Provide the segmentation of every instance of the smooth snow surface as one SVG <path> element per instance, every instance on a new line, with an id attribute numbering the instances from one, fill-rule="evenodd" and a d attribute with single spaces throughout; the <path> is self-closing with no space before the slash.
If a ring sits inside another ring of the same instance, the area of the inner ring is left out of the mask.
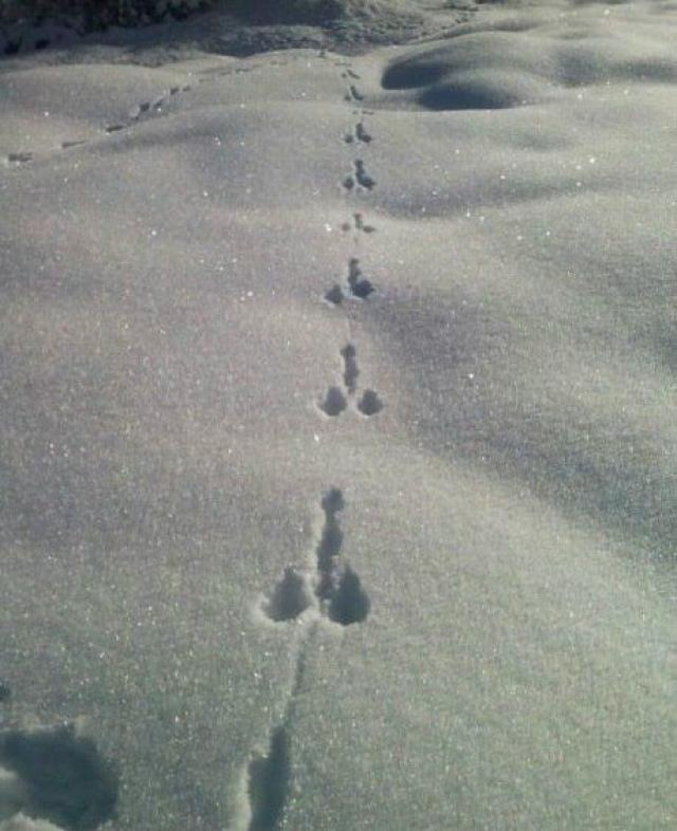
<path id="1" fill-rule="evenodd" d="M 106 60 L 107 50 L 48 64 L 43 55 L 0 64 L 0 557 L 0 831 L 282 831 L 667 831 L 677 827 L 677 625 L 675 621 L 677 292 L 677 5 L 640 1 L 483 8 L 451 36 L 353 57 L 302 49 L 239 60 L 205 53 L 151 68 Z"/>

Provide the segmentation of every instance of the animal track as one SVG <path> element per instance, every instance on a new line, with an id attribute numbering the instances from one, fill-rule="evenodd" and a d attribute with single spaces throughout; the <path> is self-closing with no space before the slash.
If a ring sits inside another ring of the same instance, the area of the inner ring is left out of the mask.
<path id="1" fill-rule="evenodd" d="M 332 487 L 323 497 L 320 504 L 325 519 L 315 553 L 315 574 L 301 573 L 292 566 L 286 568 L 282 577 L 276 586 L 269 600 L 262 605 L 262 609 L 269 619 L 278 624 L 298 619 L 309 608 L 314 605 L 319 609 L 320 613 L 333 621 L 345 626 L 365 621 L 369 613 L 370 601 L 362 588 L 358 575 L 346 564 L 342 564 L 340 558 L 343 542 L 343 534 L 337 516 L 346 509 L 342 490 Z"/>
<path id="2" fill-rule="evenodd" d="M 363 622 L 368 616 L 370 609 L 370 601 L 362 586 L 358 576 L 350 566 L 346 564 L 337 576 L 337 581 L 333 595 L 329 603 L 328 612 L 329 619 L 333 622 L 345 626 Z"/>
<path id="3" fill-rule="evenodd" d="M 372 283 L 368 279 L 364 278 L 357 258 L 351 258 L 349 264 L 348 285 L 353 296 L 362 299 L 367 299 L 375 290 Z"/>
<path id="4" fill-rule="evenodd" d="M 339 284 L 335 284 L 329 291 L 325 293 L 325 300 L 333 305 L 340 305 L 342 302 L 345 296 L 342 288 Z"/>
<path id="5" fill-rule="evenodd" d="M 338 514 L 345 509 L 345 503 L 342 491 L 337 488 L 331 488 L 321 500 L 321 507 L 325 517 L 324 524 L 319 543 L 316 550 L 317 573 L 315 594 L 321 602 L 330 600 L 332 595 L 332 575 L 343 544 L 343 533 L 338 522 Z"/>
<path id="6" fill-rule="evenodd" d="M 368 417 L 374 416 L 382 410 L 384 406 L 380 398 L 376 392 L 370 389 L 366 389 L 357 405 L 357 407 L 359 412 Z"/>
<path id="7" fill-rule="evenodd" d="M 355 85 L 351 84 L 348 89 L 345 96 L 345 101 L 356 101 L 361 102 L 364 100 L 365 96 L 361 94 Z"/>
<path id="8" fill-rule="evenodd" d="M 280 818 L 290 789 L 291 779 L 291 761 L 289 732 L 283 724 L 272 731 L 268 751 L 265 756 L 256 755 L 249 764 L 248 773 L 248 794 L 251 816 L 247 831 L 274 831 Z"/>
<path id="9" fill-rule="evenodd" d="M 352 344 L 348 344 L 341 350 L 341 354 L 344 359 L 345 368 L 343 376 L 345 387 L 350 395 L 354 394 L 356 390 L 357 380 L 359 373 L 356 360 L 356 349 Z"/>
<path id="10" fill-rule="evenodd" d="M 337 284 L 332 287 L 325 295 L 325 300 L 334 305 L 340 305 L 344 299 L 349 299 L 353 298 L 362 300 L 366 300 L 375 290 L 372 282 L 364 277 L 357 258 L 351 258 L 349 262 L 348 275 L 344 286 Z"/>
<path id="11" fill-rule="evenodd" d="M 174 96 L 182 92 L 187 92 L 191 90 L 191 85 L 170 87 L 166 95 L 159 96 L 151 102 L 144 102 L 134 107 L 128 115 L 129 123 L 119 122 L 112 122 L 103 128 L 105 133 L 112 134 L 127 129 L 134 123 L 138 121 L 143 114 L 153 111 L 159 112 L 169 96 Z M 15 165 L 22 165 L 33 161 L 35 155 L 31 152 L 15 152 L 7 154 L 5 162 Z M 88 140 L 71 140 L 63 141 L 60 146 L 63 151 L 86 144 Z"/>
<path id="12" fill-rule="evenodd" d="M 357 379 L 360 373 L 357 363 L 356 350 L 352 344 L 347 344 L 340 352 L 344 364 L 343 377 L 343 389 L 338 386 L 330 386 L 324 397 L 320 399 L 319 408 L 326 416 L 337 417 L 346 410 L 350 399 L 354 397 L 357 391 Z M 384 407 L 383 402 L 375 391 L 366 388 L 356 406 L 358 412 L 365 416 L 370 417 L 380 412 Z"/>
<path id="13" fill-rule="evenodd" d="M 355 133 L 358 140 L 369 144 L 372 140 L 372 136 L 369 134 L 364 126 L 363 122 L 358 122 L 355 129 Z"/>
<path id="14" fill-rule="evenodd" d="M 329 417 L 335 417 L 341 414 L 347 407 L 347 400 L 340 388 L 333 386 L 327 390 L 326 395 L 319 405 L 320 409 Z"/>
<path id="15" fill-rule="evenodd" d="M 341 227 L 344 232 L 349 232 L 352 230 L 368 234 L 374 233 L 376 229 L 373 225 L 365 225 L 362 213 L 354 213 L 352 222 L 344 222 Z"/>
<path id="16" fill-rule="evenodd" d="M 17 165 L 29 163 L 34 159 L 33 153 L 29 152 L 16 152 L 7 154 L 7 159 L 8 163 L 19 164 Z"/>
<path id="17" fill-rule="evenodd" d="M 284 572 L 283 576 L 276 586 L 271 598 L 264 607 L 264 611 L 269 618 L 276 622 L 285 622 L 297 618 L 312 605 L 312 598 L 309 594 L 307 585 L 303 575 L 298 573 L 293 567 L 287 567 Z"/>
<path id="18" fill-rule="evenodd" d="M 292 738 L 297 702 L 301 693 L 308 659 L 321 617 L 343 627 L 364 622 L 370 614 L 371 602 L 355 570 L 341 559 L 344 537 L 339 518 L 345 508 L 343 493 L 339 488 L 331 488 L 323 496 L 320 504 L 324 520 L 315 551 L 314 569 L 303 572 L 288 565 L 269 597 L 262 604 L 261 609 L 273 623 L 282 624 L 294 621 L 300 626 L 296 648 L 291 686 L 282 718 L 270 731 L 266 752 L 255 752 L 246 766 L 248 804 L 247 831 L 273 831 L 285 825 L 285 807 L 292 792 Z M 360 373 L 355 345 L 348 343 L 339 351 L 343 364 L 342 385 L 330 386 L 318 403 L 319 410 L 331 419 L 340 416 L 357 397 Z M 337 284 L 325 294 L 325 299 L 336 306 L 349 297 L 366 300 L 374 291 L 372 283 L 363 275 L 358 258 L 349 259 L 345 285 Z M 342 182 L 347 191 L 361 188 L 371 191 L 377 183 L 367 172 L 361 159 L 354 160 L 354 172 Z M 370 417 L 383 410 L 383 404 L 376 391 L 365 389 L 354 406 L 361 415 Z M 370 234 L 376 229 L 365 223 L 361 213 L 354 213 L 352 222 L 344 223 L 343 230 Z M 347 143 L 362 142 L 368 145 L 373 139 L 360 119 L 352 133 L 345 137 Z M 350 84 L 348 100 L 364 100 L 355 86 Z M 349 70 L 342 77 L 358 78 L 356 74 Z M 314 609 L 314 615 L 304 613 Z"/>
<path id="19" fill-rule="evenodd" d="M 333 487 L 322 500 L 321 506 L 326 518 L 317 551 L 317 562 L 316 595 L 320 603 L 320 607 L 329 619 L 344 626 L 363 622 L 368 616 L 370 609 L 370 601 L 360 582 L 358 575 L 347 565 L 341 564 L 339 559 L 343 543 L 343 535 L 337 516 L 346 508 L 342 490 Z"/>
<path id="20" fill-rule="evenodd" d="M 131 111 L 130 116 L 131 120 L 137 120 L 144 113 L 148 112 L 151 107 L 151 102 L 143 102 L 140 104 Z"/>
<path id="21" fill-rule="evenodd" d="M 366 129 L 363 122 L 359 121 L 355 127 L 353 132 L 346 134 L 344 141 L 347 143 L 352 143 L 356 140 L 366 143 L 370 143 L 373 139 Z"/>
<path id="22" fill-rule="evenodd" d="M 355 160 L 355 178 L 358 184 L 365 189 L 370 190 L 374 188 L 376 184 L 375 180 L 371 176 L 366 173 L 364 162 L 361 160 Z"/>
<path id="23" fill-rule="evenodd" d="M 367 172 L 363 161 L 359 159 L 354 161 L 354 173 L 346 177 L 343 182 L 344 188 L 349 191 L 353 190 L 356 186 L 363 189 L 371 191 L 376 186 L 376 182 Z"/>
<path id="24" fill-rule="evenodd" d="M 92 739 L 78 737 L 72 724 L 49 729 L 42 729 L 34 732 L 10 731 L 0 734 L 0 767 L 4 768 L 12 775 L 4 780 L 0 793 L 0 818 L 13 816 L 21 812 L 33 818 L 46 820 L 67 831 L 90 831 L 113 818 L 118 795 L 119 785 L 117 773 L 100 755 Z"/>
<path id="25" fill-rule="evenodd" d="M 343 544 L 343 534 L 337 516 L 346 508 L 342 490 L 332 487 L 323 497 L 320 504 L 325 519 L 315 553 L 315 576 L 300 575 L 291 567 L 287 568 L 264 610 L 273 621 L 282 622 L 297 619 L 312 602 L 321 615 L 334 623 L 345 627 L 365 621 L 369 615 L 371 604 L 356 572 L 347 564 L 341 563 L 340 556 Z M 271 730 L 266 753 L 256 752 L 247 764 L 247 831 L 275 831 L 283 818 L 284 809 L 292 789 L 292 735 L 297 703 L 303 688 L 308 657 L 317 631 L 318 621 L 317 617 L 303 620 L 293 662 L 292 681 L 282 720 Z M 314 588 L 312 595 L 307 592 L 308 585 Z"/>

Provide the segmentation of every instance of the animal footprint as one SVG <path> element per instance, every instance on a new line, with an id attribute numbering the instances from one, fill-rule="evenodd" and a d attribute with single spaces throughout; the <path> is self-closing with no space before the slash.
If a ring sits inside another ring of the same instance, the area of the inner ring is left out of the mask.
<path id="1" fill-rule="evenodd" d="M 344 538 L 338 516 L 346 508 L 343 493 L 339 488 L 331 488 L 323 497 L 320 504 L 325 518 L 315 552 L 315 574 L 300 575 L 291 567 L 286 569 L 264 610 L 275 623 L 297 619 L 312 603 L 321 616 L 335 624 L 345 627 L 364 622 L 370 613 L 371 602 L 356 572 L 340 558 Z M 300 621 L 300 636 L 297 642 L 291 686 L 282 717 L 270 732 L 266 752 L 256 751 L 246 766 L 247 800 L 244 816 L 237 823 L 238 828 L 246 826 L 248 831 L 275 831 L 283 823 L 285 806 L 292 792 L 292 741 L 297 702 L 303 691 L 308 658 L 318 627 L 318 615 Z"/>
<path id="2" fill-rule="evenodd" d="M 116 772 L 100 755 L 93 741 L 77 735 L 72 725 L 62 725 L 52 729 L 44 729 L 28 732 L 13 730 L 0 733 L 0 768 L 4 768 L 7 774 L 0 781 L 0 818 L 9 818 L 21 812 L 36 819 L 43 819 L 67 831 L 90 831 L 109 821 L 113 817 L 118 796 L 119 784 Z"/>
<path id="3" fill-rule="evenodd" d="M 16 152 L 7 154 L 7 162 L 15 164 L 24 164 L 29 163 L 34 160 L 33 153 L 29 152 Z"/>
<path id="4" fill-rule="evenodd" d="M 348 89 L 345 96 L 345 101 L 356 101 L 360 102 L 364 100 L 364 96 L 362 95 L 354 84 L 351 84 Z"/>
<path id="5" fill-rule="evenodd" d="M 284 622 L 298 618 L 311 606 L 312 602 L 304 576 L 300 574 L 292 567 L 288 567 L 284 572 L 283 576 L 277 584 L 269 601 L 264 605 L 263 610 L 268 617 L 275 622 Z"/>
<path id="6" fill-rule="evenodd" d="M 364 126 L 363 122 L 358 122 L 355 129 L 355 133 L 358 140 L 369 144 L 372 140 L 372 136 L 368 132 Z"/>
<path id="7" fill-rule="evenodd" d="M 352 222 L 344 222 L 341 227 L 344 232 L 350 232 L 352 229 L 358 232 L 370 234 L 375 232 L 376 228 L 371 225 L 365 225 L 362 213 L 354 213 Z"/>
<path id="8" fill-rule="evenodd" d="M 367 299 L 375 290 L 372 283 L 368 279 L 364 278 L 357 258 L 351 258 L 349 265 L 349 272 L 347 280 L 350 291 L 353 296 L 360 299 Z"/>
<path id="9" fill-rule="evenodd" d="M 357 385 L 357 380 L 359 373 L 356 360 L 356 348 L 351 344 L 347 344 L 341 351 L 341 355 L 344 360 L 344 369 L 343 378 L 346 389 L 350 395 L 355 393 Z"/>
<path id="10" fill-rule="evenodd" d="M 355 347 L 351 344 L 347 344 L 340 352 L 344 366 L 342 377 L 343 383 L 343 389 L 338 386 L 333 386 L 328 389 L 324 397 L 320 399 L 319 408 L 326 416 L 337 417 L 347 409 L 349 400 L 354 397 L 357 392 L 357 380 L 360 373 L 358 368 Z M 359 413 L 367 417 L 374 416 L 384 408 L 383 402 L 375 391 L 367 389 L 362 394 L 356 406 Z"/>
<path id="11" fill-rule="evenodd" d="M 357 187 L 370 191 L 376 186 L 376 182 L 367 172 L 363 161 L 358 159 L 354 163 L 354 173 L 348 176 L 344 180 L 343 185 L 346 190 L 350 191 Z"/>
<path id="12" fill-rule="evenodd" d="M 355 178 L 359 186 L 360 186 L 368 190 L 375 188 L 376 183 L 374 179 L 366 173 L 364 162 L 360 160 L 355 160 Z"/>
<path id="13" fill-rule="evenodd" d="M 324 497 L 321 504 L 325 517 L 325 523 L 317 550 L 317 560 L 316 593 L 321 609 L 331 621 L 346 626 L 366 620 L 370 610 L 370 601 L 362 586 L 358 576 L 349 566 L 340 562 L 340 556 L 343 543 L 343 534 L 337 516 L 346 508 L 342 490 L 333 487 Z"/>
<path id="14" fill-rule="evenodd" d="M 131 111 L 130 116 L 131 120 L 138 120 L 141 115 L 149 111 L 151 107 L 151 102 L 143 102 L 138 105 Z"/>
<path id="15" fill-rule="evenodd" d="M 133 121 L 137 121 L 144 114 L 153 111 L 160 111 L 166 102 L 167 96 L 172 97 L 182 93 L 188 92 L 193 88 L 189 85 L 180 86 L 178 85 L 170 88 L 166 95 L 162 95 L 151 101 L 142 102 L 133 108 L 129 114 L 129 118 Z M 205 80 L 211 79 L 199 79 L 198 84 Z"/>
<path id="16" fill-rule="evenodd" d="M 344 536 L 337 516 L 346 508 L 342 490 L 333 487 L 321 499 L 321 508 L 324 514 L 324 522 L 315 552 L 315 574 L 299 573 L 294 567 L 287 567 L 269 599 L 261 607 L 269 619 L 277 623 L 282 623 L 298 619 L 309 608 L 314 605 L 330 620 L 345 626 L 364 621 L 370 612 L 370 600 L 362 587 L 358 576 L 350 566 L 341 562 L 340 558 Z"/>
<path id="17" fill-rule="evenodd" d="M 291 779 L 291 760 L 289 731 L 284 723 L 272 730 L 267 755 L 255 755 L 249 764 L 248 773 L 248 796 L 250 812 L 250 819 L 247 831 L 274 831 L 277 827 L 290 791 Z"/>
<path id="18" fill-rule="evenodd" d="M 357 258 L 351 258 L 349 262 L 349 268 L 345 287 L 337 284 L 325 294 L 325 299 L 330 303 L 334 305 L 338 305 L 345 299 L 349 299 L 354 298 L 362 300 L 366 300 L 375 290 L 373 284 L 369 280 L 364 277 Z"/>
<path id="19" fill-rule="evenodd" d="M 331 621 L 346 626 L 363 622 L 368 616 L 370 609 L 370 599 L 362 587 L 360 579 L 350 566 L 346 565 L 337 572 L 335 583 L 335 589 L 328 605 L 328 616 Z"/>
<path id="20" fill-rule="evenodd" d="M 357 405 L 357 408 L 359 412 L 368 417 L 374 416 L 382 410 L 384 406 L 382 401 L 376 392 L 370 389 L 366 389 Z"/>
<path id="21" fill-rule="evenodd" d="M 352 143 L 356 140 L 366 143 L 370 143 L 373 139 L 364 126 L 363 122 L 358 122 L 354 129 L 354 132 L 346 134 L 345 139 L 345 143 Z"/>
<path id="22" fill-rule="evenodd" d="M 347 399 L 339 387 L 333 386 L 328 389 L 326 394 L 319 404 L 320 409 L 329 417 L 335 417 L 340 415 L 347 407 Z"/>

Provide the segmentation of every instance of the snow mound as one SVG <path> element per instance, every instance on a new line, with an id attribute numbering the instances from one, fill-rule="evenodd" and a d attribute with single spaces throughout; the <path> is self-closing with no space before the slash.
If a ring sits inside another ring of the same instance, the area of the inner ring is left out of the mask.
<path id="1" fill-rule="evenodd" d="M 547 101 L 562 90 L 611 83 L 674 83 L 677 79 L 677 59 L 671 44 L 657 32 L 654 21 L 624 21 L 622 17 L 613 19 L 593 7 L 585 16 L 585 27 L 581 29 L 582 20 L 576 15 L 568 17 L 567 25 L 554 26 L 522 18 L 519 31 L 511 31 L 513 21 L 504 21 L 501 27 L 467 28 L 448 41 L 393 60 L 383 74 L 382 84 L 385 90 L 414 90 L 413 99 L 422 107 L 435 110 L 500 109 Z"/>

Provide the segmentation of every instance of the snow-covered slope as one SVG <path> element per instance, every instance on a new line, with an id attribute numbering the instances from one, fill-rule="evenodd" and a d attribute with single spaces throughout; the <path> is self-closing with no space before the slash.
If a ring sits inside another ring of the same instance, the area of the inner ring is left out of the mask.
<path id="1" fill-rule="evenodd" d="M 48 66 L 39 58 L 8 64 L 0 76 L 0 292 L 0 554 L 2 565 L 0 696 L 0 830 L 21 831 L 106 827 L 121 831 L 235 831 L 673 829 L 677 820 L 675 672 L 675 282 L 677 13 L 669 2 L 637 2 L 484 10 L 452 37 L 354 57 L 298 49 L 239 60 L 204 54 L 155 69 L 105 62 Z"/>

